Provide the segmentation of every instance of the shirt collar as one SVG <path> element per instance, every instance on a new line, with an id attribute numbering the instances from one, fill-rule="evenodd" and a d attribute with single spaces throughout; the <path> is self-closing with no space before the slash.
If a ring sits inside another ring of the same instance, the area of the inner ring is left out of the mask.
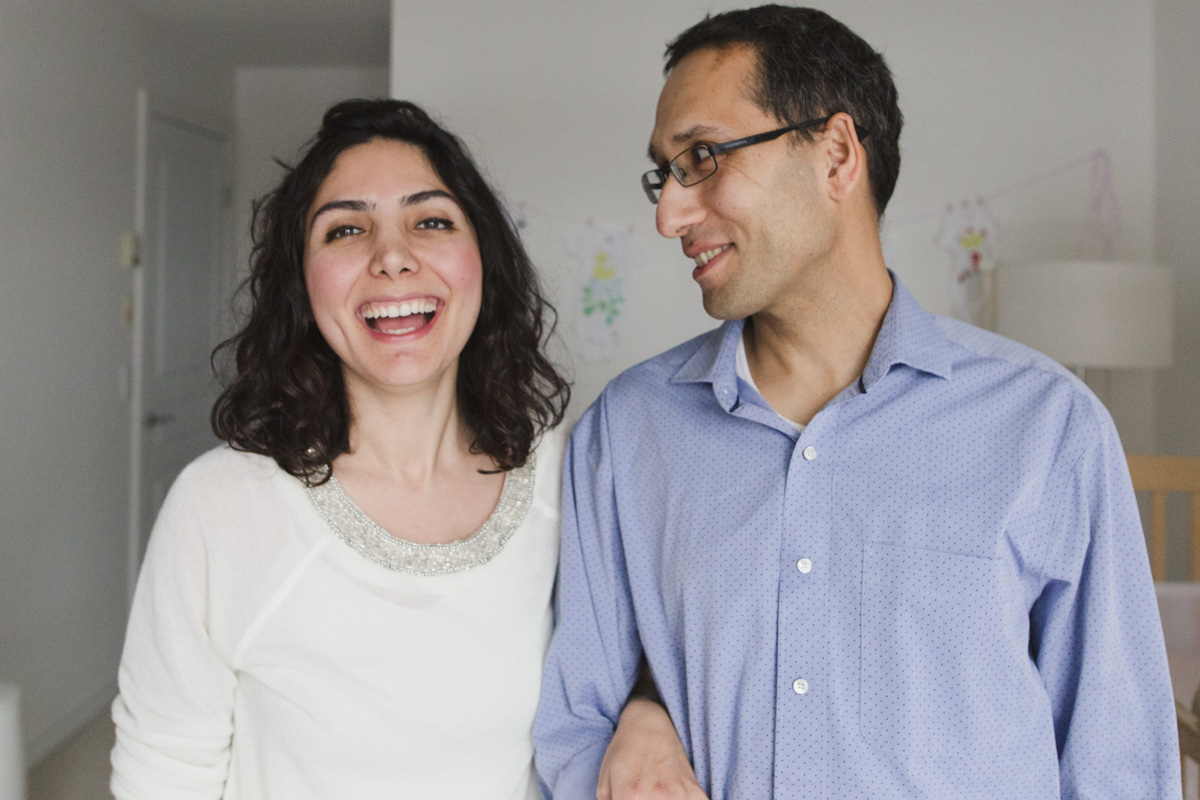
<path id="1" fill-rule="evenodd" d="M 889 270 L 893 283 L 893 295 L 862 377 L 863 390 L 867 392 L 895 366 L 901 364 L 943 378 L 950 377 L 952 355 L 945 336 L 933 316 L 921 308 L 899 279 Z M 672 383 L 711 383 L 719 403 L 728 411 L 737 402 L 736 348 L 745 320 L 732 320 L 725 323 L 706 337 L 696 352 L 679 368 L 671 379 Z"/>
<path id="2" fill-rule="evenodd" d="M 728 321 L 705 337 L 700 347 L 676 372 L 671 379 L 671 383 L 711 383 L 717 400 L 726 411 L 730 411 L 737 402 L 736 349 L 744 324 L 744 319 Z"/>
<path id="3" fill-rule="evenodd" d="M 949 378 L 952 370 L 952 352 L 945 335 L 933 316 L 923 309 L 894 274 L 889 270 L 893 283 L 893 296 L 863 373 L 862 380 L 864 391 L 868 391 L 896 365 L 901 364 L 943 378 Z"/>

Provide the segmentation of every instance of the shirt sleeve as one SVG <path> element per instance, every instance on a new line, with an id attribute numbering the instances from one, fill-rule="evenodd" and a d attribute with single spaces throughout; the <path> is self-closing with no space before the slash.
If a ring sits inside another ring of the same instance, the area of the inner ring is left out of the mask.
<path id="1" fill-rule="evenodd" d="M 1163 638 L 1142 530 L 1125 458 L 1110 419 L 1104 414 L 1096 440 L 1084 448 L 1064 477 L 1043 572 L 1042 591 L 1031 612 L 1031 649 L 1052 705 L 1063 798 L 1177 798 L 1181 795 L 1179 757 L 1173 698 Z"/>
<path id="2" fill-rule="evenodd" d="M 206 511 L 216 501 L 196 489 L 186 470 L 170 491 L 154 527 L 137 586 L 118 676 L 119 694 L 112 707 L 117 737 L 112 756 L 113 773 L 110 787 L 116 800 L 196 800 L 223 796 L 229 766 L 236 676 L 210 639 L 210 593 L 213 589 L 204 534 Z"/>
<path id="3" fill-rule="evenodd" d="M 601 761 L 637 675 L 641 649 L 633 613 L 614 492 L 613 465 L 604 396 L 580 420 L 570 440 L 563 465 L 562 540 L 555 604 L 556 625 L 545 664 L 539 709 L 534 726 L 537 771 L 545 797 L 569 800 L 594 797 Z"/>

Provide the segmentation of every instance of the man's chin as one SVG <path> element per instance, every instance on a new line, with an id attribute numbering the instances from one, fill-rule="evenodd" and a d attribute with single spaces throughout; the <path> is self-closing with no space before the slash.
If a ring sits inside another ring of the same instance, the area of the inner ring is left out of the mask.
<path id="1" fill-rule="evenodd" d="M 715 319 L 725 321 L 745 318 L 753 314 L 754 310 L 746 300 L 726 290 L 711 289 L 702 291 L 702 300 L 704 309 L 707 314 Z"/>

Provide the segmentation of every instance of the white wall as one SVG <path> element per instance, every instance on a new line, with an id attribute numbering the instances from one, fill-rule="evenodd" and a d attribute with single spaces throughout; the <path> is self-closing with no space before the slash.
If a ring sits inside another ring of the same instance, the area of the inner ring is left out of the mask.
<path id="1" fill-rule="evenodd" d="M 553 213 L 531 214 L 526 241 L 553 289 L 568 347 L 579 281 L 562 241 L 582 219 L 634 227 L 648 257 L 643 275 L 627 276 L 627 339 L 609 363 L 577 365 L 578 412 L 618 370 L 710 326 L 677 244 L 660 241 L 653 230 L 653 212 L 637 186 L 660 87 L 663 44 L 706 13 L 745 4 L 691 0 L 622 0 L 593 4 L 538 0 L 515 4 L 478 4 L 469 16 L 440 0 L 394 0 L 391 93 L 423 103 L 466 139 L 509 200 Z M 932 242 L 943 204 L 999 191 L 1102 147 L 1110 153 L 1123 222 L 1115 255 L 1146 259 L 1151 254 L 1154 184 L 1154 6 L 1146 0 L 1002 0 L 991 3 L 963 3 L 952 0 L 898 3 L 847 0 L 818 3 L 884 52 L 896 76 L 907 124 L 901 141 L 905 165 L 889 212 L 888 245 L 890 264 L 929 310 L 948 310 L 947 259 Z M 992 203 L 1003 227 L 1000 255 L 1017 261 L 1034 255 L 1083 256 L 1098 254 L 1101 242 L 1091 231 L 1088 170 L 1083 168 Z M 1137 439 L 1153 438 L 1153 384 L 1146 374 L 1112 386 L 1110 399 L 1120 428 Z"/>
<path id="2" fill-rule="evenodd" d="M 0 0 L 0 235 L 0 453 L 0 678 L 22 686 L 28 757 L 35 761 L 112 697 L 125 620 L 128 453 L 128 405 L 118 394 L 118 371 L 128 360 L 129 340 L 119 321 L 122 298 L 131 283 L 117 263 L 119 234 L 132 225 L 135 93 L 144 73 L 144 35 L 137 17 L 119 0 L 79 3 L 68 0 Z"/>
<path id="3" fill-rule="evenodd" d="M 148 26 L 146 46 L 147 78 L 151 107 L 159 111 L 232 137 L 233 126 L 235 53 L 204 31 L 152 20 Z"/>
<path id="4" fill-rule="evenodd" d="M 237 219 L 238 255 L 236 262 L 240 271 L 248 264 L 250 245 L 249 231 L 252 202 L 274 187 L 283 175 L 274 158 L 294 165 L 298 149 L 316 133 L 325 110 L 336 101 L 356 97 L 387 97 L 387 69 L 381 66 L 376 68 L 358 67 L 243 67 L 236 70 L 234 82 L 236 143 L 235 204 Z"/>
<path id="5" fill-rule="evenodd" d="M 1175 269 L 1177 290 L 1175 367 L 1162 373 L 1158 384 L 1159 416 L 1158 452 L 1200 457 L 1200 223 L 1200 48 L 1200 5 L 1194 0 L 1157 0 L 1157 102 L 1158 112 L 1157 145 L 1156 260 Z"/>

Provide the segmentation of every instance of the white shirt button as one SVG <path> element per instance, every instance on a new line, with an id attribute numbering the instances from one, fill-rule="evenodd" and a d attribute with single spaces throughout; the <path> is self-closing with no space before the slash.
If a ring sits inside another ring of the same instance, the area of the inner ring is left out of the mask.
<path id="1" fill-rule="evenodd" d="M 807 558 L 800 558 L 797 563 L 797 568 L 801 574 L 808 574 L 812 568 L 812 561 Z"/>
<path id="2" fill-rule="evenodd" d="M 805 447 L 802 453 L 803 458 L 807 461 L 813 461 L 817 456 L 817 452 L 815 448 L 811 445 Z"/>
<path id="3" fill-rule="evenodd" d="M 803 695 L 809 690 L 809 684 L 805 679 L 799 678 L 794 681 L 792 686 L 795 693 Z"/>

